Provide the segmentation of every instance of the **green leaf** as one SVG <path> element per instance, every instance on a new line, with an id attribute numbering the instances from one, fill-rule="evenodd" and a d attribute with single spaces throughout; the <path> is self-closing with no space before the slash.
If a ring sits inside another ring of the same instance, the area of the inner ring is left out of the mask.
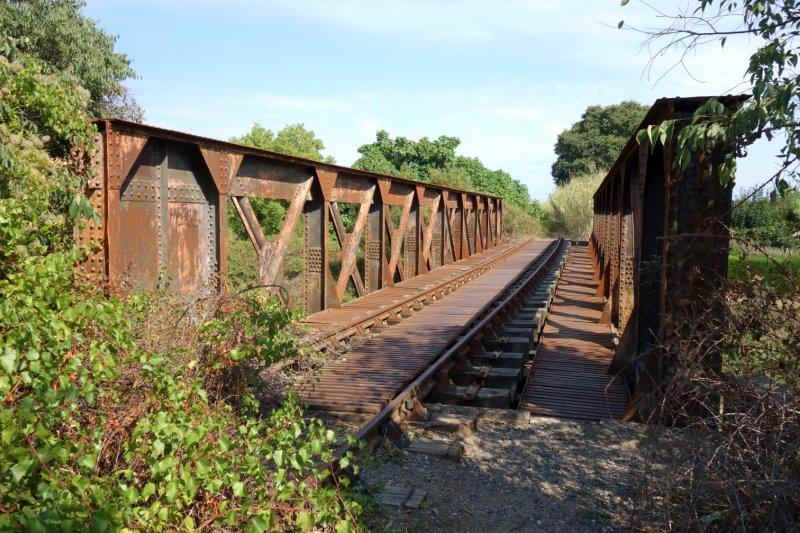
<path id="1" fill-rule="evenodd" d="M 296 524 L 298 528 L 302 531 L 310 531 L 313 527 L 313 519 L 311 514 L 307 511 L 303 511 L 298 513 L 296 520 Z"/>
<path id="2" fill-rule="evenodd" d="M 183 524 L 186 529 L 190 531 L 193 531 L 196 527 L 194 519 L 190 516 L 186 516 L 184 520 L 183 519 Z"/>
<path id="3" fill-rule="evenodd" d="M 620 29 L 622 28 L 624 24 L 624 20 L 620 20 L 618 23 L 618 29 Z"/>
<path id="4" fill-rule="evenodd" d="M 243 482 L 239 481 L 236 482 L 232 484 L 232 489 L 234 497 L 241 498 L 244 492 L 244 486 Z"/>
<path id="5" fill-rule="evenodd" d="M 142 501 L 145 501 L 151 496 L 155 493 L 155 485 L 151 482 L 150 482 L 145 485 L 143 489 L 142 488 L 141 497 Z"/>
<path id="6" fill-rule="evenodd" d="M 283 450 L 279 449 L 273 452 L 273 459 L 276 465 L 276 466 L 281 467 L 283 463 Z"/>
<path id="7" fill-rule="evenodd" d="M 33 459 L 24 459 L 13 466 L 11 469 L 12 476 L 15 482 L 19 482 L 28 472 L 30 468 L 33 463 Z"/>
<path id="8" fill-rule="evenodd" d="M 165 447 L 164 443 L 160 440 L 157 439 L 157 440 L 153 442 L 152 449 L 153 447 L 152 455 L 155 459 L 159 457 L 163 454 Z"/>
<path id="9" fill-rule="evenodd" d="M 78 462 L 79 465 L 82 466 L 88 470 L 94 470 L 96 463 L 96 454 L 87 454 L 82 457 Z"/>
<path id="10" fill-rule="evenodd" d="M 621 0 L 621 6 L 624 6 L 628 4 L 629 2 L 629 0 Z"/>
<path id="11" fill-rule="evenodd" d="M 272 525 L 272 515 L 271 511 L 266 511 L 266 513 L 262 515 L 252 517 L 252 518 L 249 524 L 249 529 L 255 533 L 262 533 L 266 531 L 269 531 Z"/>
<path id="12" fill-rule="evenodd" d="M 174 501 L 177 495 L 178 487 L 176 482 L 173 481 L 168 483 L 165 493 L 166 501 L 170 502 Z"/>
<path id="13" fill-rule="evenodd" d="M 10 375 L 15 371 L 16 367 L 17 356 L 17 352 L 13 347 L 7 346 L 4 351 L 4 354 L 0 358 L 0 364 L 6 372 Z"/>
<path id="14" fill-rule="evenodd" d="M 352 523 L 348 520 L 340 520 L 336 525 L 335 529 L 336 533 L 354 533 L 355 531 Z"/>

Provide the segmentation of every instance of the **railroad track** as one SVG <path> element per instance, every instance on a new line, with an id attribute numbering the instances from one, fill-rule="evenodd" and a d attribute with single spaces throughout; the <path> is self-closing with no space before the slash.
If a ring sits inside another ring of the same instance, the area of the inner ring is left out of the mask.
<path id="1" fill-rule="evenodd" d="M 421 372 L 397 394 L 372 418 L 363 425 L 356 435 L 357 439 L 369 438 L 381 425 L 390 420 L 397 421 L 425 414 L 420 402 L 431 394 L 432 401 L 441 400 L 457 403 L 493 404 L 511 408 L 518 398 L 518 386 L 524 379 L 524 364 L 530 361 L 530 344 L 541 329 L 558 275 L 558 269 L 566 247 L 565 240 L 552 242 L 543 250 L 482 308 L 457 337 Z M 506 387 L 496 387 L 497 381 L 505 379 Z M 523 328 L 516 328 L 515 323 L 525 321 L 527 325 Z M 470 384 L 460 385 L 469 379 Z"/>
<path id="2" fill-rule="evenodd" d="M 508 413 L 528 411 L 532 414 L 582 419 L 618 418 L 627 400 L 627 392 L 622 381 L 606 373 L 611 360 L 610 329 L 600 321 L 602 298 L 595 297 L 594 279 L 586 247 L 559 240 L 524 249 L 501 268 L 438 304 L 441 308 L 426 319 L 444 322 L 462 307 L 473 307 L 471 319 L 461 321 L 457 332 L 422 354 L 423 365 L 408 348 L 424 346 L 418 342 L 392 350 L 393 341 L 408 337 L 433 343 L 449 330 L 433 323 L 425 327 L 410 320 L 394 336 L 382 335 L 382 343 L 333 368 L 328 380 L 323 380 L 325 394 L 310 402 L 312 408 L 368 415 L 355 435 L 358 440 L 368 440 L 379 434 L 403 436 L 396 423 L 428 418 L 425 404 L 440 403 L 499 409 Z M 569 357 L 567 364 L 554 363 L 554 357 Z M 397 375 L 406 380 L 402 386 L 390 378 Z M 499 279 L 507 280 L 498 290 Z M 480 309 L 474 312 L 477 299 Z M 481 300 L 490 291 L 491 297 Z"/>
<path id="3" fill-rule="evenodd" d="M 394 286 L 377 291 L 341 307 L 311 314 L 303 322 L 314 330 L 307 342 L 311 347 L 320 351 L 346 351 L 356 339 L 379 331 L 402 321 L 427 306 L 435 302 L 501 264 L 532 241 L 525 240 L 507 246 L 503 249 L 490 252 L 488 258 L 475 256 L 439 267 L 435 270 Z"/>

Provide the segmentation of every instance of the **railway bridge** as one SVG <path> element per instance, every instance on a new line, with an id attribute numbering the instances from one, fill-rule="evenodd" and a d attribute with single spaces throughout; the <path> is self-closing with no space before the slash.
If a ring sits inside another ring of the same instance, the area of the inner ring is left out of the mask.
<path id="1" fill-rule="evenodd" d="M 588 420 L 637 418 L 637 400 L 659 378 L 653 350 L 680 325 L 679 312 L 706 298 L 726 273 L 731 187 L 712 179 L 714 167 L 725 154 L 709 154 L 680 171 L 674 167 L 675 144 L 649 146 L 631 137 L 594 197 L 594 224 L 588 243 L 560 239 L 512 240 L 503 238 L 503 199 L 495 196 L 400 179 L 119 120 L 98 121 L 98 149 L 86 193 L 100 217 L 78 231 L 77 238 L 92 250 L 81 270 L 88 283 L 103 283 L 115 292 L 166 287 L 184 294 L 226 289 L 229 281 L 230 220 L 237 216 L 250 240 L 259 286 L 292 285 L 313 345 L 332 355 L 319 374 L 299 387 L 311 409 L 365 414 L 362 437 L 392 418 L 425 415 L 425 403 L 438 402 L 527 411 L 540 415 Z M 688 119 L 707 98 L 664 98 L 654 103 L 638 130 L 669 119 Z M 250 202 L 254 199 L 281 201 L 287 215 L 276 235 L 266 235 Z M 289 277 L 284 266 L 291 255 L 302 258 L 302 272 Z M 719 97 L 725 105 L 736 106 L 740 97 Z"/>

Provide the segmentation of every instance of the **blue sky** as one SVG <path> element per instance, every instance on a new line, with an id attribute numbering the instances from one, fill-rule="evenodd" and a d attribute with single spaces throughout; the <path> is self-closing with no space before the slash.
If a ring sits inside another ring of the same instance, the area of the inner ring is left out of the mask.
<path id="1" fill-rule="evenodd" d="M 679 69 L 656 81 L 675 58 L 663 57 L 650 75 L 646 69 L 650 55 L 640 34 L 615 29 L 619 20 L 645 27 L 661 24 L 655 12 L 636 2 L 622 9 L 619 0 L 506 1 L 448 0 L 227 0 L 89 0 L 84 11 L 110 33 L 120 36 L 116 49 L 129 55 L 140 78 L 126 83 L 145 110 L 147 123 L 222 139 L 246 132 L 255 121 L 275 130 L 298 121 L 315 131 L 339 164 L 352 165 L 359 146 L 372 141 L 378 129 L 413 138 L 451 135 L 461 138 L 460 154 L 479 157 L 489 168 L 502 168 L 527 185 L 534 198 L 544 199 L 553 187 L 549 168 L 555 158 L 553 147 L 558 134 L 576 121 L 587 106 L 633 99 L 649 105 L 658 97 L 715 94 L 747 91 L 742 81 L 746 60 L 756 43 L 730 41 L 724 49 L 710 46 L 686 60 L 695 80 Z M 774 146 L 758 145 L 739 166 L 738 187 L 752 186 L 776 166 L 770 154 Z M 686 2 L 657 2 L 663 7 Z"/>

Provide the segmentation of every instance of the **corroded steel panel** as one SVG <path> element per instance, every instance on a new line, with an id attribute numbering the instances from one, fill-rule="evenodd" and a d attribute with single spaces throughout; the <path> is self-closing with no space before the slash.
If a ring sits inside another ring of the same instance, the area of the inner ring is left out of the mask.
<path id="1" fill-rule="evenodd" d="M 616 369 L 639 360 L 637 366 L 629 369 L 632 382 L 636 383 L 643 373 L 652 376 L 661 372 L 651 367 L 651 359 L 669 335 L 692 314 L 688 311 L 709 301 L 726 273 L 728 245 L 727 221 L 730 215 L 731 186 L 721 184 L 712 177 L 715 167 L 726 154 L 722 149 L 714 153 L 700 154 L 684 171 L 674 167 L 677 147 L 669 140 L 652 148 L 645 143 L 639 145 L 633 135 L 594 195 L 594 220 L 591 240 L 601 284 L 598 294 L 607 297 L 607 317 L 618 327 L 617 334 L 621 337 L 615 358 Z M 648 112 L 639 129 L 677 118 L 679 127 L 690 122 L 693 112 L 708 98 L 660 99 Z M 743 97 L 718 97 L 726 106 L 737 106 Z M 639 354 L 649 354 L 641 361 Z"/>
<path id="2" fill-rule="evenodd" d="M 94 219 L 81 221 L 75 230 L 75 241 L 77 245 L 85 250 L 86 255 L 84 259 L 78 266 L 77 273 L 83 282 L 95 284 L 101 284 L 105 282 L 106 274 L 106 260 L 105 225 L 106 215 L 105 144 L 102 135 L 98 134 L 95 138 L 95 150 L 90 163 L 90 177 L 85 188 L 85 194 L 95 214 Z"/>
<path id="3" fill-rule="evenodd" d="M 392 285 L 395 279 L 405 280 L 427 270 L 497 244 L 491 232 L 499 232 L 502 220 L 492 220 L 492 208 L 502 205 L 499 198 L 347 168 L 119 120 L 98 121 L 104 149 L 86 191 L 101 219 L 77 233 L 78 243 L 99 241 L 99 252 L 88 261 L 84 269 L 98 271 L 110 280 L 112 289 L 151 289 L 162 287 L 189 294 L 226 283 L 228 246 L 226 206 L 231 202 L 234 217 L 239 217 L 258 253 L 261 283 L 288 281 L 276 276 L 288 249 L 298 215 L 304 214 L 303 276 L 298 281 L 302 303 L 310 312 L 341 304 L 343 287 L 350 271 L 359 295 Z M 286 215 L 276 240 L 274 228 L 268 233 L 261 227 L 256 210 L 250 207 L 249 197 L 282 200 Z M 342 214 L 335 224 L 342 251 L 328 249 L 332 212 L 338 201 L 359 205 L 355 231 L 345 232 L 344 225 L 351 222 Z M 329 259 L 344 266 L 345 273 L 334 281 L 329 263 Z"/>
<path id="4" fill-rule="evenodd" d="M 159 272 L 164 266 L 164 244 L 162 202 L 162 174 L 165 155 L 162 144 L 152 141 L 144 149 L 121 187 L 119 194 L 119 211 L 115 213 L 120 229 L 117 242 L 120 271 L 115 273 L 115 280 L 120 287 L 147 290 L 156 288 Z"/>
<path id="5" fill-rule="evenodd" d="M 212 180 L 201 160 L 198 149 L 190 145 L 170 145 L 167 151 L 166 169 L 161 185 L 166 188 L 166 216 L 162 223 L 167 224 L 169 231 L 166 236 L 166 273 L 171 287 L 181 292 L 192 292 L 205 288 L 217 271 L 216 207 L 217 202 Z"/>

